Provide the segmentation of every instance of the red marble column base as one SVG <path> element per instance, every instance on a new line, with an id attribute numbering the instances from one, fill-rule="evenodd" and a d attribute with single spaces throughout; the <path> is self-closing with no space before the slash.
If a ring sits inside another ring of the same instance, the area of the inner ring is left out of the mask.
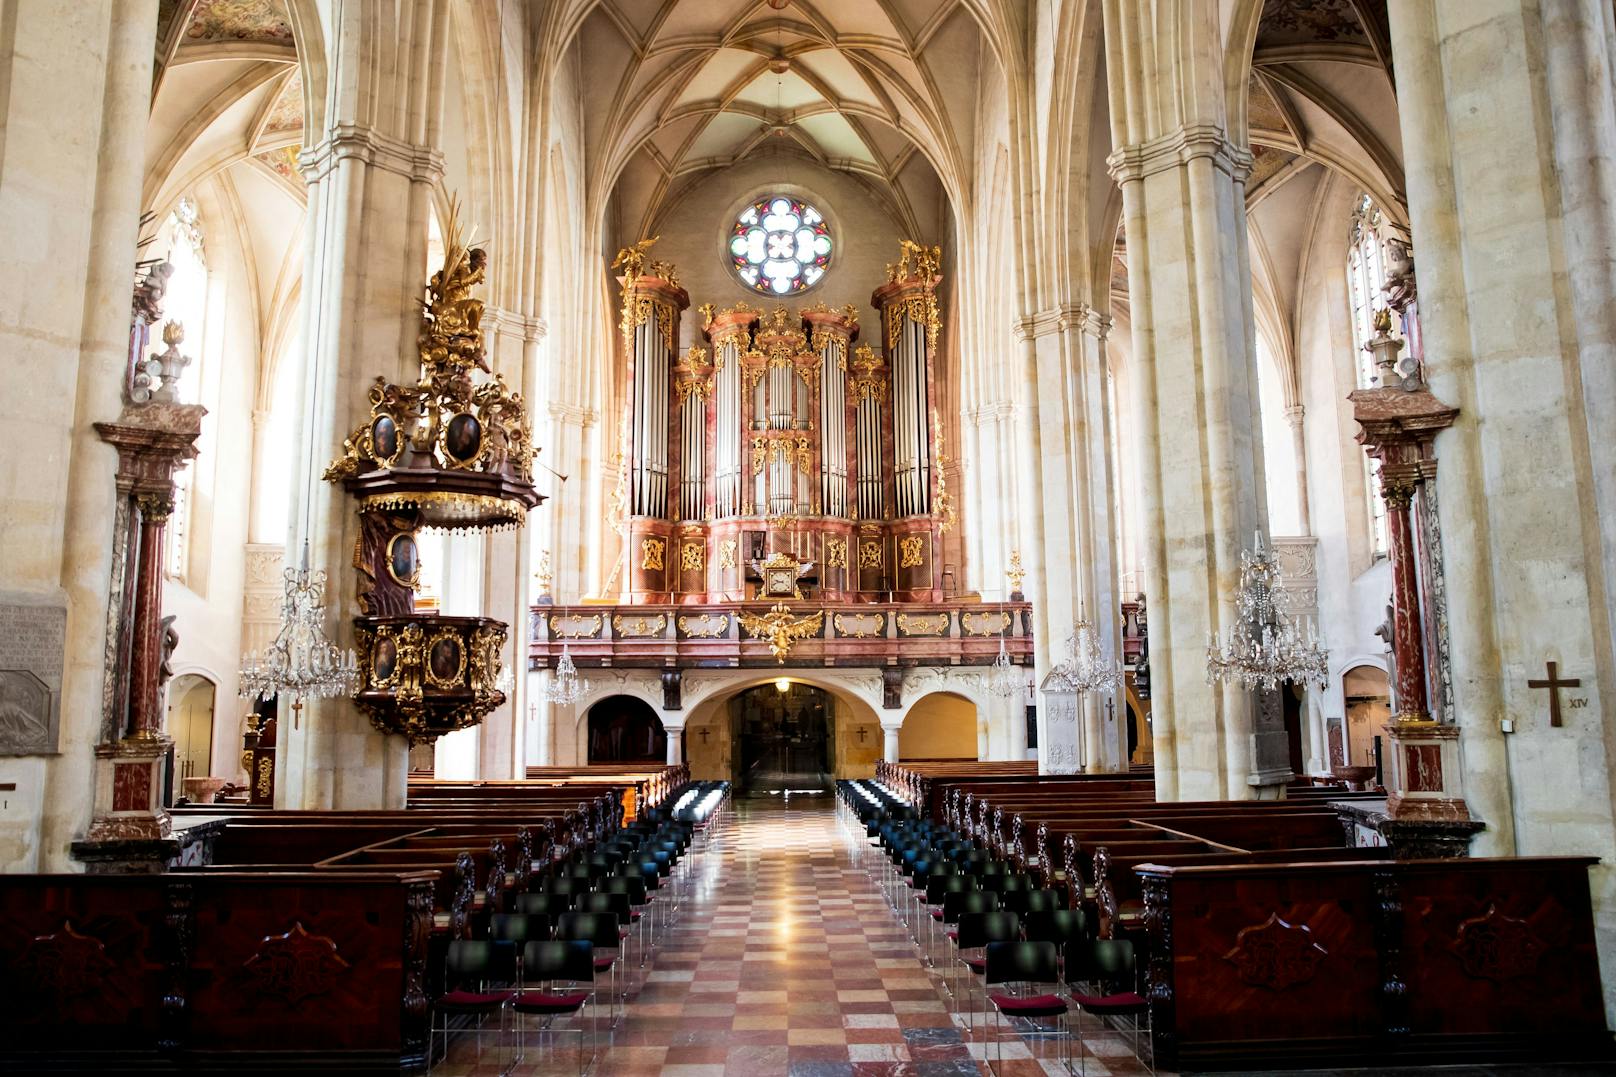
<path id="1" fill-rule="evenodd" d="M 151 737 L 130 738 L 96 747 L 96 780 L 94 817 L 82 845 L 89 846 L 104 842 L 157 841 L 168 839 L 172 832 L 170 817 L 162 805 L 162 770 L 172 739 L 165 734 Z"/>
<path id="2" fill-rule="evenodd" d="M 1389 757 L 1386 782 L 1388 816 L 1398 820 L 1458 821 L 1471 819 L 1462 793 L 1458 757 L 1459 731 L 1455 726 L 1441 724 L 1428 719 L 1399 717 L 1388 725 Z"/>

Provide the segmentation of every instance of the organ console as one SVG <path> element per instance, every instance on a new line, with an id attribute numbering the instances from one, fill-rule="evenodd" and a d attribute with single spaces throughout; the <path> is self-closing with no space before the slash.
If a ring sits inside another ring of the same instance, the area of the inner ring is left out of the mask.
<path id="1" fill-rule="evenodd" d="M 628 376 L 621 502 L 625 508 L 626 601 L 636 604 L 702 604 L 757 599 L 766 588 L 754 565 L 781 556 L 807 567 L 798 585 L 811 597 L 834 602 L 934 602 L 942 600 L 941 536 L 954 519 L 942 476 L 937 382 L 940 251 L 904 241 L 900 258 L 871 299 L 881 318 L 879 349 L 856 344 L 861 329 L 855 307 L 763 310 L 741 302 L 728 309 L 700 308 L 705 346 L 675 354 L 681 319 L 690 302 L 671 265 L 645 262 L 645 243 L 620 253 L 623 339 Z"/>

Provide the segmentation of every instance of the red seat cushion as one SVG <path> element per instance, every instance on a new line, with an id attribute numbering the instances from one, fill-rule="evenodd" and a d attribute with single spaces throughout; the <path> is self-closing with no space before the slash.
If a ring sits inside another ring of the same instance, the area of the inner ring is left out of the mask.
<path id="1" fill-rule="evenodd" d="M 950 930 L 945 933 L 948 939 L 957 941 L 958 937 L 958 930 Z"/>
<path id="2" fill-rule="evenodd" d="M 991 1002 L 1003 1013 L 1014 1016 L 1029 1017 L 1053 1017 L 1067 1012 L 1067 1004 L 1058 996 L 1050 994 L 1031 996 L 1014 996 L 994 993 L 988 996 Z"/>
<path id="3" fill-rule="evenodd" d="M 549 993 L 538 991 L 527 991 L 517 994 L 513 999 L 513 1009 L 519 1013 L 542 1014 L 556 1014 L 572 1012 L 581 1009 L 589 997 L 587 992 Z"/>
<path id="4" fill-rule="evenodd" d="M 986 960 L 985 956 L 972 956 L 963 958 L 963 963 L 974 971 L 982 972 L 985 971 Z"/>
<path id="5" fill-rule="evenodd" d="M 615 960 L 615 956 L 606 956 L 604 957 L 596 957 L 594 960 L 594 968 L 598 971 L 603 971 L 611 968 Z"/>
<path id="6" fill-rule="evenodd" d="M 1123 992 L 1115 994 L 1099 996 L 1075 994 L 1071 997 L 1081 1008 L 1095 1014 L 1120 1014 L 1141 1012 L 1147 1008 L 1146 999 L 1134 992 Z"/>
<path id="7" fill-rule="evenodd" d="M 464 991 L 450 991 L 441 996 L 437 1002 L 437 1008 L 446 1011 L 469 1013 L 494 1011 L 500 1008 L 511 998 L 513 993 L 509 991 L 503 991 L 483 993 Z"/>
<path id="8" fill-rule="evenodd" d="M 933 919 L 940 921 L 943 919 L 943 910 L 940 908 L 935 908 L 930 910 L 930 914 Z"/>

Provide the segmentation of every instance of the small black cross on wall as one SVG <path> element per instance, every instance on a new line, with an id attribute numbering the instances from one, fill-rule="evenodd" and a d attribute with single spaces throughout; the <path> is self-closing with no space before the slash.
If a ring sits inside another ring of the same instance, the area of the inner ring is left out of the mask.
<path id="1" fill-rule="evenodd" d="M 1547 661 L 1547 679 L 1528 679 L 1528 687 L 1535 689 L 1548 689 L 1550 694 L 1550 724 L 1554 727 L 1562 726 L 1561 708 L 1559 690 L 1563 688 L 1571 688 L 1580 687 L 1581 683 L 1580 678 L 1562 680 L 1558 678 L 1557 661 Z"/>

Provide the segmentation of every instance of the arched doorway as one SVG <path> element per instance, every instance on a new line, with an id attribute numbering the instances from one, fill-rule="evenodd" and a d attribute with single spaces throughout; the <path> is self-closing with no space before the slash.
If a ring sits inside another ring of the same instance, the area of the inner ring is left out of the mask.
<path id="1" fill-rule="evenodd" d="M 183 780 L 192 777 L 206 777 L 211 775 L 213 729 L 216 685 L 203 675 L 192 673 L 175 677 L 169 687 L 167 714 L 167 730 L 174 739 L 174 786 L 176 793 L 183 789 Z"/>
<path id="2" fill-rule="evenodd" d="M 1343 673 L 1343 692 L 1346 711 L 1346 741 L 1344 758 L 1347 765 L 1375 766 L 1376 762 L 1376 738 L 1384 738 L 1386 725 L 1391 715 L 1389 678 L 1385 670 L 1369 665 L 1357 665 Z"/>
<path id="3" fill-rule="evenodd" d="M 975 760 L 979 759 L 978 712 L 975 704 L 961 696 L 939 691 L 917 701 L 905 717 L 899 735 L 899 759 L 909 761 L 940 759 L 962 759 Z"/>
<path id="4" fill-rule="evenodd" d="M 587 760 L 589 764 L 608 763 L 666 762 L 667 757 L 667 734 L 653 708 L 642 700 L 632 696 L 615 695 L 599 701 L 590 708 L 587 718 Z"/>
<path id="5" fill-rule="evenodd" d="M 824 689 L 782 677 L 773 683 L 744 690 L 729 701 L 728 707 L 733 731 L 735 780 L 738 789 L 745 792 L 770 794 L 789 791 L 824 790 L 834 766 L 831 699 Z"/>

